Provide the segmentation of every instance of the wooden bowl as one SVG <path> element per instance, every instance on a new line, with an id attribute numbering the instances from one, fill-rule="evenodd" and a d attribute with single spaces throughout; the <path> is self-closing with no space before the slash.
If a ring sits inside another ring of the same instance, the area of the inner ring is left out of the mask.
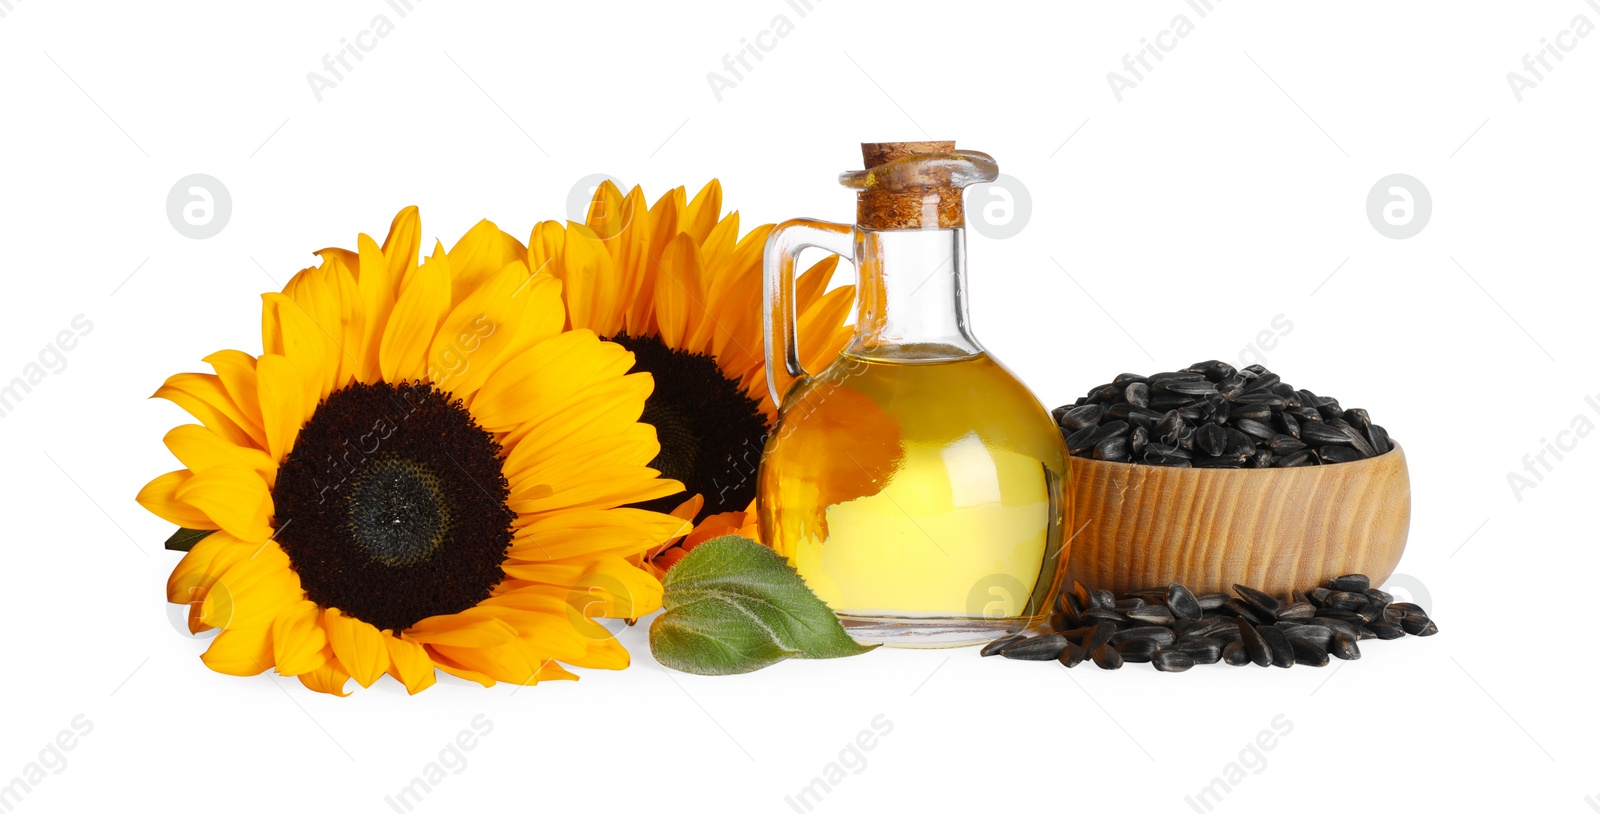
<path id="1" fill-rule="evenodd" d="M 1124 591 L 1181 582 L 1195 592 L 1229 591 L 1236 582 L 1287 598 L 1292 588 L 1307 591 L 1343 574 L 1364 573 L 1378 586 L 1391 575 L 1403 552 L 1410 523 L 1410 482 L 1404 453 L 1397 444 L 1385 455 L 1349 463 L 1277 469 L 1189 469 L 1071 458 L 1070 481 L 1075 518 L 1067 577 L 1091 588 Z"/>

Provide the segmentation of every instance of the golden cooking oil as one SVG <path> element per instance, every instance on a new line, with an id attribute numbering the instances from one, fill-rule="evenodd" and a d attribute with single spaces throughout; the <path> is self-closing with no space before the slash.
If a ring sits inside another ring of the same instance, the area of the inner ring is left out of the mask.
<path id="1" fill-rule="evenodd" d="M 892 355 L 870 357 L 846 353 L 818 375 L 791 390 L 760 467 L 761 522 L 769 543 L 792 563 L 813 591 L 850 624 L 898 618 L 949 619 L 957 628 L 992 619 L 999 628 L 1042 615 L 1055 588 L 1063 545 L 1062 522 L 1071 522 L 1061 497 L 1067 462 L 1059 432 L 1031 392 L 985 352 L 953 355 L 939 346 L 909 344 L 889 349 Z M 958 641 L 936 637 L 909 644 L 952 644 Z M 985 633 L 956 637 L 981 641 Z"/>

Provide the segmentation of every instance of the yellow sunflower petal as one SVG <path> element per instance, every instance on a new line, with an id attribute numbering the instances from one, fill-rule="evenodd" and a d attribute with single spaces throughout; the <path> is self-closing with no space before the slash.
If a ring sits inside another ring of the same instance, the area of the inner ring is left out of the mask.
<path id="1" fill-rule="evenodd" d="M 475 417 L 491 432 L 505 432 L 548 416 L 570 403 L 586 389 L 602 383 L 614 381 L 633 365 L 633 355 L 619 345 L 602 342 L 590 331 L 576 330 L 561 334 L 537 345 L 498 368 L 494 377 L 484 384 L 472 404 Z M 644 397 L 640 395 L 637 402 L 642 413 Z"/>
<path id="2" fill-rule="evenodd" d="M 489 647 L 498 645 L 516 637 L 517 631 L 502 621 L 491 617 L 463 614 L 430 617 L 417 622 L 405 631 L 405 636 L 413 641 L 431 646 L 446 645 L 460 648 Z"/>
<path id="3" fill-rule="evenodd" d="M 255 357 L 237 350 L 223 350 L 202 359 L 213 367 L 220 383 L 230 400 L 241 412 L 249 424 L 257 427 L 261 425 Z"/>
<path id="4" fill-rule="evenodd" d="M 688 235 L 680 234 L 669 243 L 663 256 L 654 294 L 656 319 L 659 325 L 659 337 L 670 348 L 681 348 L 694 326 L 701 321 L 700 316 L 703 312 L 703 292 L 701 288 L 701 260 L 698 247 Z"/>
<path id="5" fill-rule="evenodd" d="M 200 511 L 217 526 L 244 541 L 257 542 L 269 539 L 273 533 L 268 521 L 272 510 L 271 496 L 261 474 L 243 466 L 230 464 L 217 466 L 195 474 L 177 487 L 174 493 L 176 498 Z"/>
<path id="6" fill-rule="evenodd" d="M 488 280 L 512 263 L 525 261 L 527 250 L 520 241 L 499 229 L 495 224 L 487 220 L 481 220 L 447 251 L 451 267 L 454 271 L 451 303 L 460 303 L 483 286 Z"/>
<path id="7" fill-rule="evenodd" d="M 222 465 L 237 465 L 255 470 L 270 478 L 277 468 L 277 463 L 264 452 L 253 447 L 242 447 L 231 443 L 204 426 L 190 424 L 177 427 L 167 433 L 163 440 L 168 449 L 190 470 L 196 472 Z"/>
<path id="8" fill-rule="evenodd" d="M 344 688 L 351 677 L 330 653 L 325 653 L 326 661 L 322 666 L 310 672 L 298 675 L 299 679 L 304 686 L 314 691 L 344 697 L 349 694 Z"/>
<path id="9" fill-rule="evenodd" d="M 422 379 L 427 373 L 427 351 L 450 305 L 451 273 L 449 259 L 436 254 L 411 273 L 406 280 L 384 332 L 380 352 L 380 371 L 384 381 L 394 383 Z"/>
<path id="10" fill-rule="evenodd" d="M 213 671 L 236 676 L 250 676 L 260 674 L 273 666 L 273 645 L 271 639 L 271 625 L 246 628 L 231 628 L 223 630 L 212 640 L 208 648 L 201 656 L 203 662 Z"/>
<path id="11" fill-rule="evenodd" d="M 433 685 L 436 680 L 434 663 L 422 645 L 401 636 L 385 635 L 383 639 L 388 651 L 390 664 L 388 674 L 404 685 L 409 693 L 413 695 Z"/>
<path id="12" fill-rule="evenodd" d="M 400 211 L 393 220 L 382 248 L 389 280 L 397 287 L 409 269 L 416 267 L 421 243 L 421 226 L 419 210 L 414 205 Z M 398 288 L 393 292 L 398 295 Z"/>
<path id="13" fill-rule="evenodd" d="M 358 237 L 359 257 L 359 269 L 356 280 L 363 317 L 363 329 L 360 346 L 356 351 L 360 363 L 357 377 L 359 381 L 369 383 L 380 379 L 379 349 L 395 303 L 397 286 L 405 269 L 391 273 L 388 259 L 373 239 L 365 235 Z"/>
<path id="14" fill-rule="evenodd" d="M 272 622 L 272 635 L 275 661 L 280 675 L 299 675 L 319 669 L 328 661 L 324 653 L 328 645 L 328 638 L 321 620 L 322 613 L 313 602 L 302 600 L 279 614 Z"/>
<path id="15" fill-rule="evenodd" d="M 686 222 L 681 225 L 681 230 L 692 237 L 696 243 L 704 243 L 718 222 L 722 206 L 722 190 L 719 179 L 712 179 L 696 195 L 688 205 Z"/>
<path id="16" fill-rule="evenodd" d="M 326 629 L 329 645 L 341 664 L 362 687 L 370 687 L 389 667 L 388 649 L 383 641 L 385 634 L 366 622 L 345 615 L 336 608 L 328 608 L 323 612 L 322 623 Z"/>
<path id="17" fill-rule="evenodd" d="M 266 449 L 266 437 L 261 427 L 235 401 L 218 376 L 212 374 L 182 373 L 168 378 L 166 382 L 153 396 L 174 402 L 208 427 L 232 442 L 241 445 L 255 445 Z"/>
<path id="18" fill-rule="evenodd" d="M 257 361 L 258 383 L 261 409 L 266 440 L 265 448 L 273 460 L 281 462 L 287 456 L 301 427 L 309 417 L 316 404 L 315 394 L 306 394 L 304 386 L 305 380 L 296 364 L 288 358 L 277 354 L 263 354 Z"/>
<path id="19" fill-rule="evenodd" d="M 144 508 L 166 521 L 184 528 L 197 529 L 215 529 L 221 527 L 202 510 L 179 498 L 176 492 L 193 477 L 193 473 L 186 469 L 167 473 L 154 479 L 141 489 L 135 499 Z"/>

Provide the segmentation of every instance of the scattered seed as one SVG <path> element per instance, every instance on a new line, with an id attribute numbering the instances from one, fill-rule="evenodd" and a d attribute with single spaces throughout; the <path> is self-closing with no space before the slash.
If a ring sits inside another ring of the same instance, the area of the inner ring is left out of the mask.
<path id="1" fill-rule="evenodd" d="M 1181 672 L 1186 671 L 1195 666 L 1197 660 L 1187 653 L 1175 650 L 1163 650 L 1155 654 L 1150 660 L 1157 671 L 1168 672 Z"/>
<path id="2" fill-rule="evenodd" d="M 1439 628 L 1421 607 L 1412 602 L 1395 602 L 1391 594 L 1372 587 L 1365 575 L 1345 575 L 1308 591 L 1294 590 L 1288 602 L 1248 586 L 1235 585 L 1236 598 L 1215 592 L 1198 596 L 1180 583 L 1129 591 L 1121 595 L 1076 584 L 1056 598 L 1048 630 L 1030 638 L 1020 634 L 1006 635 L 982 647 L 980 655 L 1022 660 L 1055 660 L 1069 668 L 1091 659 L 1103 669 L 1118 669 L 1125 663 L 1151 663 L 1162 672 L 1179 672 L 1198 664 L 1257 664 L 1263 666 L 1327 666 L 1331 658 L 1360 659 L 1359 640 L 1435 635 Z M 1329 399 L 1317 399 L 1317 409 L 1328 413 L 1327 422 L 1349 422 Z"/>
<path id="3" fill-rule="evenodd" d="M 1095 664 L 1102 669 L 1109 670 L 1115 670 L 1121 668 L 1124 662 L 1123 656 L 1107 644 L 1099 647 L 1092 652 L 1091 657 Z"/>

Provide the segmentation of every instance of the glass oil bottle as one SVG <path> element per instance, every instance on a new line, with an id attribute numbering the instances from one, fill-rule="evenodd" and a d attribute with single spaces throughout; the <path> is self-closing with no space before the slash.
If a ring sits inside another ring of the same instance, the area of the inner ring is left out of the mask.
<path id="1" fill-rule="evenodd" d="M 997 164 L 983 152 L 955 151 L 953 141 L 863 144 L 866 170 L 843 173 L 840 182 L 858 191 L 857 223 L 852 226 L 808 220 L 785 221 L 772 232 L 765 250 L 765 311 L 769 385 L 781 410 L 766 446 L 758 475 L 760 521 L 767 544 L 785 556 L 858 641 L 913 647 L 939 647 L 984 642 L 1043 620 L 1067 559 L 1064 529 L 1070 527 L 1067 453 L 1058 429 L 1033 394 L 982 347 L 969 328 L 962 190 L 967 186 L 996 178 Z M 858 271 L 858 310 L 854 336 L 841 355 L 815 376 L 800 368 L 795 332 L 793 266 L 799 251 L 818 247 L 853 259 Z"/>

